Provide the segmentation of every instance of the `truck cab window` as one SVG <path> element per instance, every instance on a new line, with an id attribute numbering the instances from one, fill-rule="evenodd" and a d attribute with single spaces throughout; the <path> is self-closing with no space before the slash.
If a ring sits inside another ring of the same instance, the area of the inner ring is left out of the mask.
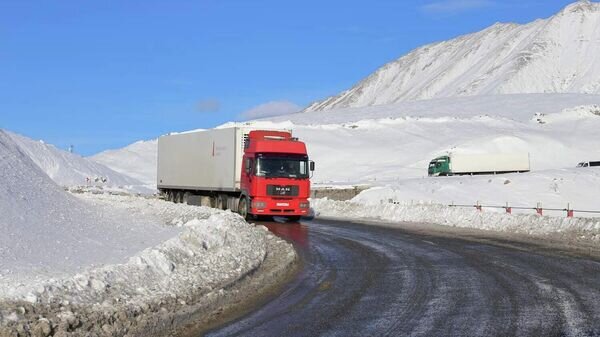
<path id="1" fill-rule="evenodd" d="M 256 164 L 256 176 L 261 176 L 271 178 L 281 177 L 282 178 L 308 178 L 308 160 L 304 158 L 284 157 L 271 157 L 265 156 L 257 159 Z"/>

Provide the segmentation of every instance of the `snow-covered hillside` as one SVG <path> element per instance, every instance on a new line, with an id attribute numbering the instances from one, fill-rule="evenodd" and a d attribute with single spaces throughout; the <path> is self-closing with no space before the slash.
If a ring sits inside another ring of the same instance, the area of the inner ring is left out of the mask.
<path id="1" fill-rule="evenodd" d="M 338 109 L 346 107 L 363 107 L 405 101 L 447 97 L 517 93 L 600 93 L 600 3 L 581 0 L 568 6 L 551 18 L 523 25 L 498 23 L 480 32 L 459 37 L 445 42 L 435 43 L 419 48 L 395 61 L 387 64 L 349 90 L 307 107 L 307 111 Z"/>
<path id="2" fill-rule="evenodd" d="M 52 179 L 58 184 L 62 186 L 70 186 L 90 184 L 94 184 L 117 187 L 129 187 L 143 185 L 140 181 L 114 171 L 106 166 L 80 156 L 57 148 L 51 144 L 47 144 L 42 141 L 36 141 L 21 135 L 9 132 L 6 132 L 14 141 L 25 154 L 29 157 Z M 91 180 L 89 182 L 85 181 L 87 177 Z M 105 183 L 101 182 L 103 177 L 106 181 Z"/>
<path id="3" fill-rule="evenodd" d="M 539 94 L 533 95 L 506 95 L 440 99 L 366 108 L 343 109 L 322 113 L 318 112 L 302 113 L 275 118 L 271 121 L 256 121 L 244 123 L 258 126 L 291 128 L 298 137 L 307 143 L 310 156 L 318 165 L 312 181 L 318 184 L 341 183 L 351 184 L 360 183 L 381 184 L 407 178 L 427 176 L 427 166 L 430 160 L 449 151 L 475 153 L 517 151 L 530 152 L 533 171 L 574 167 L 579 161 L 600 159 L 600 137 L 596 136 L 600 124 L 600 95 L 586 95 Z"/>
<path id="4" fill-rule="evenodd" d="M 97 162 L 111 168 L 115 171 L 138 180 L 149 186 L 156 186 L 156 177 L 157 159 L 156 155 L 157 139 L 146 141 L 139 141 L 121 149 L 113 150 L 108 150 L 100 153 L 89 158 L 93 161 Z"/>

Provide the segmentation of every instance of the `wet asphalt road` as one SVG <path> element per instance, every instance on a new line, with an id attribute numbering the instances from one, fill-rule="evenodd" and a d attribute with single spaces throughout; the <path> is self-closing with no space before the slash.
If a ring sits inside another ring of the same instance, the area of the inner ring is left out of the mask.
<path id="1" fill-rule="evenodd" d="M 252 313 L 217 330 L 209 332 L 208 336 L 503 336 L 600 336 L 600 261 L 538 252 L 534 249 L 509 247 L 455 238 L 412 233 L 404 230 L 321 220 L 302 224 L 268 224 L 270 230 L 294 242 L 304 261 L 303 271 L 280 295 Z"/>

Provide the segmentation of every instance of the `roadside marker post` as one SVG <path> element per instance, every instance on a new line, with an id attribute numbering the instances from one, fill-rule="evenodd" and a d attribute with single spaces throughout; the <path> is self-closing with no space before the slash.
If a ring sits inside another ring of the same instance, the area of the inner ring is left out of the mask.
<path id="1" fill-rule="evenodd" d="M 567 210 L 566 208 L 567 213 L 567 217 L 569 218 L 573 218 L 574 216 L 574 210 L 571 209 L 570 204 L 570 202 L 567 206 Z"/>
<path id="2" fill-rule="evenodd" d="M 538 202 L 537 205 L 536 209 L 535 209 L 538 215 L 543 216 L 543 212 L 542 203 Z"/>

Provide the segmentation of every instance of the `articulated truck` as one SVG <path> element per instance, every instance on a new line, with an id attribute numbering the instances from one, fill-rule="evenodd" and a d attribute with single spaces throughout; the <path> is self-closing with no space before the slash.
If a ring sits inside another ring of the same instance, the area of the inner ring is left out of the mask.
<path id="1" fill-rule="evenodd" d="M 477 154 L 471 155 L 450 153 L 450 154 L 433 159 L 429 164 L 428 171 L 429 176 L 469 175 L 484 174 L 494 174 L 507 173 L 526 172 L 530 172 L 530 159 L 528 153 L 510 153 L 488 154 Z"/>
<path id="2" fill-rule="evenodd" d="M 286 130 L 263 130 L 236 127 L 165 135 L 158 139 L 158 160 L 157 187 L 166 200 L 178 203 L 194 203 L 221 209 L 229 209 L 247 218 L 251 216 L 282 216 L 294 221 L 309 213 L 310 177 L 314 167 L 314 162 L 310 161 L 304 143 L 293 137 L 291 132 Z"/>

